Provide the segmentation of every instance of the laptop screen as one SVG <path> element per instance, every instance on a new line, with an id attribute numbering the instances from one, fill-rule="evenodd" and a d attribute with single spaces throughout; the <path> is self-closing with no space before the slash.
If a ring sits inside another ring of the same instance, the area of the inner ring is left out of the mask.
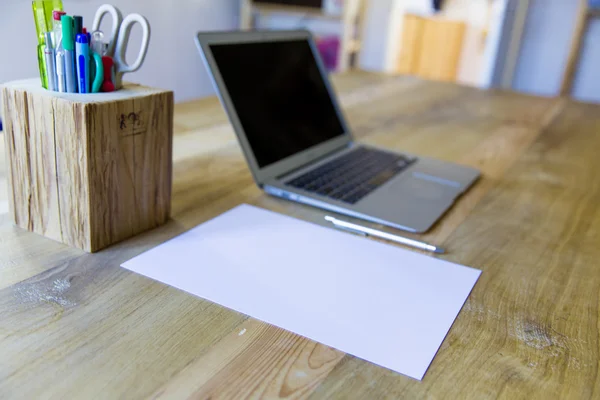
<path id="1" fill-rule="evenodd" d="M 262 168 L 344 134 L 344 129 L 332 102 L 316 62 L 308 40 L 287 40 L 282 41 L 224 44 L 211 44 L 210 48 L 230 98 L 258 164 Z"/>

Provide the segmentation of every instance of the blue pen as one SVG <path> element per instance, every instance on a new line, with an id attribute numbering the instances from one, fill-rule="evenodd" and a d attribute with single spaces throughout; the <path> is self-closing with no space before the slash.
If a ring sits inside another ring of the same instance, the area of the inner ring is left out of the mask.
<path id="1" fill-rule="evenodd" d="M 89 62 L 90 54 L 89 43 L 87 34 L 78 34 L 76 38 L 76 57 L 77 73 L 79 85 L 79 93 L 90 93 L 90 81 Z"/>

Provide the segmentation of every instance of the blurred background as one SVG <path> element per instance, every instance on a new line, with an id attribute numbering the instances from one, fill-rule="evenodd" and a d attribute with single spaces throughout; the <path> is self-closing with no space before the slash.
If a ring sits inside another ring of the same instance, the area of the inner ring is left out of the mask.
<path id="1" fill-rule="evenodd" d="M 152 25 L 152 38 L 147 60 L 139 72 L 127 76 L 128 80 L 175 91 L 177 102 L 212 95 L 214 92 L 193 40 L 196 31 L 262 28 L 270 29 L 307 28 L 318 37 L 321 54 L 332 71 L 340 72 L 354 68 L 385 73 L 414 75 L 427 79 L 456 82 L 484 88 L 495 87 L 544 96 L 568 95 L 583 101 L 600 102 L 600 81 L 596 73 L 600 68 L 600 23 L 597 0 L 177 0 L 169 1 L 147 0 L 110 0 L 126 14 L 136 11 L 146 16 Z M 36 40 L 31 2 L 26 0 L 2 0 L 4 15 L 5 55 L 11 54 L 0 65 L 0 82 L 37 76 Z M 106 0 L 64 0 L 64 9 L 70 14 L 78 14 L 84 16 L 84 25 L 91 25 L 95 10 Z M 134 53 L 137 42 L 133 39 L 129 50 Z"/>
<path id="2" fill-rule="evenodd" d="M 432 80 L 454 82 L 481 88 L 497 88 L 522 92 L 540 96 L 569 96 L 581 101 L 600 102 L 600 80 L 597 72 L 600 68 L 600 0 L 170 0 L 109 0 L 125 14 L 136 12 L 147 16 L 152 28 L 152 37 L 147 58 L 141 70 L 126 76 L 127 80 L 174 91 L 177 103 L 215 94 L 194 42 L 196 31 L 263 28 L 268 29 L 310 29 L 317 38 L 319 49 L 328 67 L 334 74 L 356 69 L 389 74 L 410 75 Z M 37 42 L 31 0 L 2 0 L 4 52 L 0 66 L 0 83 L 39 76 L 36 49 Z M 63 0 L 65 12 L 84 17 L 84 26 L 90 26 L 97 8 L 107 0 Z M 0 214 L 9 210 L 6 194 L 6 166 L 3 162 L 4 143 L 0 117 Z M 136 25 L 128 54 L 137 54 L 140 34 Z"/>

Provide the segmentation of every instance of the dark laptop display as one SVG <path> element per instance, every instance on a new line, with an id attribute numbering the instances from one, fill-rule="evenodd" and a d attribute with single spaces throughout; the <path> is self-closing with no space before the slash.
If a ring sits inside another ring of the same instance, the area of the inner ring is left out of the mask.
<path id="1" fill-rule="evenodd" d="M 226 88 L 259 166 L 262 168 L 307 149 L 344 134 L 344 128 L 337 114 L 316 62 L 308 40 L 281 41 L 229 44 L 211 44 L 210 48 Z"/>

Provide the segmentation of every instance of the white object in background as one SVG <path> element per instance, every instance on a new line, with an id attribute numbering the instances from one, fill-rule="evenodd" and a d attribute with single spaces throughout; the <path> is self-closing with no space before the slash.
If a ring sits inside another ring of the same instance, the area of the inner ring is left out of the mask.
<path id="1" fill-rule="evenodd" d="M 7 213 L 9 210 L 9 206 L 8 201 L 0 201 L 0 214 Z"/>
<path id="2" fill-rule="evenodd" d="M 338 16 L 342 15 L 344 7 L 344 1 L 347 1 L 345 0 L 324 0 L 323 5 L 323 10 L 325 14 L 331 15 Z M 350 1 L 352 0 L 347 0 Z"/>
<path id="3" fill-rule="evenodd" d="M 361 50 L 359 60 L 359 68 L 370 71 L 393 73 L 395 71 L 398 51 L 403 23 L 404 13 L 403 2 L 398 0 L 368 0 L 365 16 L 364 27 Z"/>
<path id="4" fill-rule="evenodd" d="M 408 13 L 421 16 L 430 16 L 436 13 L 434 8 L 432 0 L 404 0 L 405 13 Z"/>
<path id="5" fill-rule="evenodd" d="M 480 271 L 285 216 L 248 205 L 241 205 L 123 264 L 125 268 L 240 312 L 414 378 L 421 380 L 479 276 Z"/>
<path id="6" fill-rule="evenodd" d="M 480 88 L 488 88 L 492 86 L 495 67 L 500 57 L 505 57 L 505 54 L 499 54 L 503 27 L 505 21 L 507 8 L 508 0 L 495 0 L 491 6 L 491 10 L 489 31 L 481 68 L 480 83 Z"/>

